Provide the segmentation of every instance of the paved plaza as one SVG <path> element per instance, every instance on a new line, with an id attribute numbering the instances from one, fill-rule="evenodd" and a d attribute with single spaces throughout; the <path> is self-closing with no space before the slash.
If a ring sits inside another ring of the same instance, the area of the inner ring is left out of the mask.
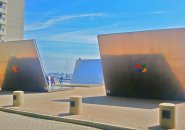
<path id="1" fill-rule="evenodd" d="M 0 126 L 0 130 L 97 130 L 99 129 L 83 126 L 72 124 L 60 122 L 54 121 L 46 120 L 35 118 L 29 117 L 13 114 L 8 113 L 0 112 L 0 120 L 1 124 Z"/>
<path id="2" fill-rule="evenodd" d="M 158 115 L 159 111 L 158 107 L 160 103 L 164 102 L 168 102 L 173 103 L 177 105 L 177 130 L 181 130 L 185 129 L 185 102 L 171 101 L 161 101 L 157 100 L 137 99 L 129 98 L 109 97 L 105 96 L 105 91 L 104 87 L 78 87 L 73 90 L 61 91 L 49 93 L 25 93 L 25 102 L 24 106 L 18 107 L 12 107 L 12 93 L 5 92 L 1 92 L 0 95 L 1 100 L 0 101 L 0 106 L 8 108 L 12 108 L 20 110 L 44 114 L 58 116 L 67 118 L 78 119 L 93 121 L 111 124 L 145 130 L 145 129 L 154 130 L 160 130 L 158 119 Z M 80 115 L 69 115 L 69 97 L 73 95 L 80 95 L 83 97 L 82 114 Z"/>

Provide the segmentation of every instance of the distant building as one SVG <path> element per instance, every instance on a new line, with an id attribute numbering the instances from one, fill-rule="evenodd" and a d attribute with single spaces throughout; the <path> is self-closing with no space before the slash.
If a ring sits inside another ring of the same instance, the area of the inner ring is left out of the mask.
<path id="1" fill-rule="evenodd" d="M 71 83 L 76 84 L 102 84 L 104 83 L 102 70 L 101 61 L 100 59 L 78 59 L 76 62 L 75 68 L 73 74 Z"/>
<path id="2" fill-rule="evenodd" d="M 8 41 L 12 41 L 21 40 L 23 39 L 24 31 L 24 0 L 0 0 L 0 42 Z"/>

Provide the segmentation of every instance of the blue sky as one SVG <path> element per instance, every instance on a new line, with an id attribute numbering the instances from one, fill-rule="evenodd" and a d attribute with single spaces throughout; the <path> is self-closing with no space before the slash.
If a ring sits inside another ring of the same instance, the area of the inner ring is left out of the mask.
<path id="1" fill-rule="evenodd" d="M 64 71 L 72 72 L 76 58 L 80 58 L 85 59 L 100 58 L 99 54 L 97 38 L 97 34 L 117 33 L 122 32 L 145 30 L 149 30 L 167 28 L 172 28 L 185 27 L 185 7 L 184 9 L 185 1 L 183 0 L 52 0 L 25 0 L 25 39 L 36 39 L 37 44 L 39 48 L 44 65 L 47 72 L 66 72 Z M 67 58 L 68 60 L 68 66 L 67 63 Z"/>

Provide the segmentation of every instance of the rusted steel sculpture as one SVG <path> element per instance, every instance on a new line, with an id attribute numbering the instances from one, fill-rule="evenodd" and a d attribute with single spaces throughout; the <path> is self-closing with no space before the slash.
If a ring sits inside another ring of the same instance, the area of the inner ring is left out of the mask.
<path id="1" fill-rule="evenodd" d="M 118 96 L 138 98 L 168 99 L 177 100 L 185 100 L 185 28 L 180 28 L 178 29 L 171 29 L 150 31 L 132 32 L 127 33 L 111 34 L 99 35 L 98 38 L 103 70 L 106 89 L 108 96 Z"/>
<path id="2" fill-rule="evenodd" d="M 48 91 L 46 82 L 42 65 L 41 63 L 39 54 L 34 40 L 23 40 L 21 41 L 15 41 L 7 42 L 0 44 L 0 86 L 2 90 L 7 90 L 12 91 L 19 90 L 26 91 L 39 92 Z"/>

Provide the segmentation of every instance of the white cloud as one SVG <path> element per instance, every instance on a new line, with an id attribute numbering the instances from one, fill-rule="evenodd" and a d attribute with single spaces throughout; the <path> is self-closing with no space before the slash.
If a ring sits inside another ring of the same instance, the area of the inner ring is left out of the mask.
<path id="1" fill-rule="evenodd" d="M 97 36 L 98 34 L 115 33 L 119 32 L 123 32 L 123 29 L 127 29 L 125 28 L 120 28 L 121 24 L 120 26 L 121 23 L 118 23 L 114 24 L 107 26 L 93 28 L 89 28 L 84 30 L 76 31 L 64 32 L 55 34 L 45 35 L 42 36 L 42 35 L 38 37 L 39 40 L 48 41 L 57 42 L 56 45 L 59 42 L 77 43 L 81 43 L 94 44 L 98 43 Z M 67 45 L 66 43 L 65 45 Z"/>
<path id="2" fill-rule="evenodd" d="M 86 31 L 76 31 L 72 32 L 67 32 L 55 35 L 48 38 L 47 40 L 52 41 L 67 42 L 71 42 L 86 43 L 97 43 L 97 36 L 98 35 L 89 33 Z"/>
<path id="3" fill-rule="evenodd" d="M 167 14 L 171 12 L 166 11 L 155 11 L 153 12 L 149 12 L 149 14 Z"/>
<path id="4" fill-rule="evenodd" d="M 38 30 L 45 29 L 55 25 L 56 24 L 71 20 L 85 17 L 93 17 L 91 18 L 96 17 L 100 17 L 105 15 L 101 13 L 90 13 L 88 14 L 72 15 L 60 16 L 47 20 L 47 21 L 35 23 L 31 24 L 25 25 L 25 31 L 29 31 Z"/>
<path id="5" fill-rule="evenodd" d="M 170 14 L 177 13 L 175 12 L 162 10 L 157 10 L 159 11 L 154 11 L 143 13 L 141 14 L 144 15 L 157 15 Z"/>
<path id="6" fill-rule="evenodd" d="M 81 30 L 76 30 L 78 31 L 68 28 L 68 30 L 64 30 L 63 32 L 55 33 L 42 32 L 34 33 L 30 32 L 29 35 L 26 36 L 27 39 L 34 38 L 38 40 L 45 41 L 51 41 L 52 44 L 58 44 L 55 46 L 60 46 L 64 47 L 64 45 L 67 46 L 70 44 L 61 44 L 61 42 L 66 43 L 81 43 L 92 44 L 96 44 L 98 43 L 97 36 L 99 34 L 115 33 L 127 31 L 133 31 L 123 25 L 126 23 L 136 23 L 139 21 L 125 21 L 123 22 L 115 23 L 110 25 L 100 26 L 96 27 L 88 28 Z M 43 46 L 46 46 L 46 44 L 43 44 Z M 28 35 L 28 32 L 27 33 Z"/>
<path id="7" fill-rule="evenodd" d="M 40 36 L 39 39 L 41 40 L 48 41 L 61 42 L 78 43 L 85 43 L 89 44 L 96 43 L 94 44 L 98 43 L 97 36 L 99 34 L 113 33 L 122 32 L 123 28 L 120 28 L 121 24 L 120 26 L 121 23 L 114 23 L 116 24 L 112 24 L 108 26 L 103 26 L 99 27 L 89 28 L 82 30 L 66 32 L 56 33 L 58 34 L 53 34 L 46 36 Z M 131 20 L 130 22 L 132 22 Z M 67 45 L 66 43 L 65 45 Z"/>

